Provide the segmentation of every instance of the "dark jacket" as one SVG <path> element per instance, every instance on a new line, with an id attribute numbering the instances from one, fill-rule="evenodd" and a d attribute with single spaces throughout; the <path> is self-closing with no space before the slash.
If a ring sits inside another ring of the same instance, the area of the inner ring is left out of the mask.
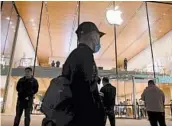
<path id="1" fill-rule="evenodd" d="M 33 77 L 29 79 L 27 79 L 24 77 L 22 78 L 20 78 L 17 84 L 16 90 L 18 91 L 18 96 L 19 100 L 23 100 L 27 97 L 32 98 L 34 97 L 32 96 L 38 92 L 38 88 L 39 86 L 37 80 L 34 78 Z"/>
<path id="2" fill-rule="evenodd" d="M 104 94 L 103 100 L 104 106 L 105 107 L 114 107 L 115 105 L 116 90 L 116 88 L 110 84 L 107 84 L 103 87 L 102 87 L 100 91 Z"/>
<path id="3" fill-rule="evenodd" d="M 63 70 L 62 75 L 67 77 L 71 82 L 71 86 L 72 96 L 74 108 L 75 118 L 74 116 L 73 124 L 77 124 L 74 126 L 93 126 L 97 125 L 101 126 L 100 122 L 100 114 L 98 108 L 99 110 L 97 103 L 101 102 L 98 90 L 96 79 L 97 73 L 97 69 L 93 56 L 93 51 L 87 46 L 83 44 L 79 44 L 78 48 L 77 48 L 70 54 L 65 63 L 63 66 Z"/>

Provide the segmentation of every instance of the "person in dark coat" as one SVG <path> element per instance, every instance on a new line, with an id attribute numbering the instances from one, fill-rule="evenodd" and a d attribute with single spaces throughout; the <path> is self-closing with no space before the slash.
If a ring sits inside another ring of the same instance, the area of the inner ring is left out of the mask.
<path id="1" fill-rule="evenodd" d="M 101 83 L 101 79 L 102 78 L 98 77 L 95 79 L 97 80 L 97 84 L 100 85 Z"/>
<path id="2" fill-rule="evenodd" d="M 128 61 L 126 57 L 124 60 L 124 68 L 127 72 L 127 65 Z"/>
<path id="3" fill-rule="evenodd" d="M 96 79 L 98 75 L 97 68 L 94 60 L 93 53 L 95 53 L 99 51 L 100 47 L 100 38 L 105 34 L 101 32 L 100 32 L 94 23 L 90 22 L 82 22 L 84 23 L 80 24 L 76 32 L 78 39 L 79 43 L 77 48 L 74 50 L 72 52 L 67 59 L 63 66 L 63 70 L 62 75 L 67 77 L 71 82 L 72 99 L 73 101 L 74 117 L 70 124 L 66 125 L 69 126 L 104 126 L 103 121 L 103 110 L 101 107 L 101 101 L 98 90 L 97 83 Z"/>
<path id="4" fill-rule="evenodd" d="M 54 59 L 51 64 L 51 67 L 55 67 L 55 64 Z"/>
<path id="5" fill-rule="evenodd" d="M 25 126 L 30 126 L 30 112 L 32 108 L 33 100 L 34 95 L 38 92 L 38 83 L 36 79 L 32 76 L 32 68 L 28 67 L 26 68 L 25 69 L 25 76 L 19 79 L 19 81 L 18 81 L 16 89 L 18 93 L 17 105 L 16 106 L 16 114 L 14 122 L 14 126 L 19 126 L 20 120 L 23 112 L 25 109 Z"/>
<path id="6" fill-rule="evenodd" d="M 171 115 L 172 118 L 172 100 L 169 100 L 171 101 L 170 105 Z"/>
<path id="7" fill-rule="evenodd" d="M 58 60 L 56 63 L 56 67 L 59 68 L 60 66 L 60 62 Z"/>
<path id="8" fill-rule="evenodd" d="M 103 99 L 103 103 L 105 108 L 106 117 L 105 118 L 105 123 L 106 125 L 107 116 L 108 116 L 111 126 L 115 126 L 115 111 L 114 113 L 115 102 L 116 98 L 115 100 L 116 94 L 116 88 L 109 83 L 109 79 L 106 77 L 105 76 L 102 80 L 102 82 L 104 86 L 101 88 L 100 93 L 101 91 L 104 95 Z"/>

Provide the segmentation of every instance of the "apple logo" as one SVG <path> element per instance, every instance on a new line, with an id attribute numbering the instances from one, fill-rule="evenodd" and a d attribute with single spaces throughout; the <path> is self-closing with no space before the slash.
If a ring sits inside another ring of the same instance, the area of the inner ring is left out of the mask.
<path id="1" fill-rule="evenodd" d="M 106 13 L 106 17 L 109 23 L 114 25 L 114 24 L 118 25 L 122 24 L 123 21 L 121 17 L 122 12 L 119 10 L 118 11 L 118 7 L 115 7 L 115 9 L 113 8 L 107 10 Z"/>

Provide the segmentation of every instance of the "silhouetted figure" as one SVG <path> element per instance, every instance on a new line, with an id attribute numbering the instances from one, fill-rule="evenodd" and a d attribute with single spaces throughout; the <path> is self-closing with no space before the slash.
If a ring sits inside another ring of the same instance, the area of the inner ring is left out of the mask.
<path id="1" fill-rule="evenodd" d="M 98 77 L 96 79 L 98 85 L 100 85 L 101 81 L 101 79 L 102 78 Z"/>
<path id="2" fill-rule="evenodd" d="M 145 101 L 146 108 L 148 115 L 151 126 L 158 126 L 158 122 L 160 126 L 166 126 L 165 119 L 165 110 L 164 106 L 165 102 L 165 96 L 162 90 L 159 89 L 155 84 L 153 80 L 149 80 L 148 82 L 148 86 L 144 91 L 141 96 L 141 100 Z"/>
<path id="3" fill-rule="evenodd" d="M 54 59 L 51 64 L 51 67 L 55 67 L 55 64 Z"/>
<path id="4" fill-rule="evenodd" d="M 102 82 L 104 86 L 102 87 L 100 91 L 104 94 L 103 101 L 103 102 L 105 109 L 106 116 L 105 117 L 105 121 L 104 125 L 106 125 L 107 115 L 110 121 L 111 126 L 115 126 L 115 114 L 114 110 L 115 102 L 116 92 L 116 88 L 109 83 L 109 79 L 106 77 L 105 76 L 102 80 Z"/>
<path id="5" fill-rule="evenodd" d="M 124 60 L 124 68 L 127 72 L 127 65 L 128 61 L 126 57 Z"/>
<path id="6" fill-rule="evenodd" d="M 146 117 L 145 112 L 145 106 L 143 101 L 141 100 L 139 100 L 139 105 L 140 111 L 139 109 L 140 113 L 140 117 L 142 118 Z"/>
<path id="7" fill-rule="evenodd" d="M 135 116 L 136 116 L 135 119 L 138 115 L 138 119 L 140 118 L 139 109 L 140 111 L 139 104 L 139 103 L 137 99 L 136 100 L 136 109 Z M 133 110 L 134 111 L 135 111 L 134 107 Z M 136 114 L 137 114 L 137 115 L 136 115 Z"/>
<path id="8" fill-rule="evenodd" d="M 56 67 L 59 68 L 60 66 L 60 62 L 58 60 L 56 63 Z"/>
<path id="9" fill-rule="evenodd" d="M 14 122 L 14 126 L 19 126 L 20 121 L 23 111 L 24 109 L 25 111 L 25 126 L 30 126 L 30 113 L 32 108 L 33 100 L 34 95 L 37 93 L 38 89 L 38 83 L 36 79 L 32 76 L 32 68 L 28 67 L 26 68 L 25 69 L 25 76 L 18 81 L 16 89 L 17 89 L 18 95 L 16 110 L 16 114 Z"/>
<path id="10" fill-rule="evenodd" d="M 78 39 L 79 44 L 77 48 L 71 52 L 71 53 L 64 64 L 63 69 L 62 75 L 68 78 L 71 82 L 72 100 L 73 100 L 74 114 L 75 116 L 71 123 L 66 126 L 104 126 L 104 124 L 102 115 L 100 111 L 104 110 L 99 108 L 102 106 L 99 106 L 101 102 L 99 94 L 98 89 L 96 78 L 98 76 L 97 69 L 94 59 L 93 53 L 95 53 L 99 51 L 101 46 L 100 43 L 100 38 L 105 34 L 101 32 L 100 32 L 95 24 L 91 22 L 82 22 L 84 23 L 80 24 L 76 32 Z"/>

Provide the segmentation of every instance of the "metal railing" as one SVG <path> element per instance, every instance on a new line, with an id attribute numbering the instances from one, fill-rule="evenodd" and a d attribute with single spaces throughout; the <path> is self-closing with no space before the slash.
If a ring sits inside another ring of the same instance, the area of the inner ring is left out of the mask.
<path id="1" fill-rule="evenodd" d="M 148 119 L 148 117 L 146 109 L 144 105 L 137 105 L 136 108 L 136 112 L 134 111 L 135 109 L 134 110 L 134 105 L 116 105 L 114 109 L 115 110 L 114 112 L 116 113 L 114 113 L 117 119 Z M 166 119 L 172 119 L 172 104 L 169 104 L 165 105 L 165 115 Z M 42 113 L 40 111 L 40 104 L 38 105 L 34 105 L 33 108 L 34 108 L 32 112 L 33 115 L 41 115 Z"/>
<path id="2" fill-rule="evenodd" d="M 21 67 L 28 67 L 33 66 L 33 58 L 21 58 L 20 60 L 16 61 L 15 60 L 14 67 L 14 68 Z"/>
<path id="3" fill-rule="evenodd" d="M 124 119 L 128 118 L 126 119 L 136 119 L 136 115 L 134 109 L 135 111 L 134 106 L 135 105 L 116 105 L 115 108 L 115 114 L 116 118 Z"/>
<path id="4" fill-rule="evenodd" d="M 137 119 L 141 119 L 148 118 L 147 115 L 146 109 L 144 105 L 139 105 L 135 106 L 137 107 Z M 163 107 L 165 108 L 165 118 L 170 119 L 172 119 L 172 104 L 167 104 Z"/>

